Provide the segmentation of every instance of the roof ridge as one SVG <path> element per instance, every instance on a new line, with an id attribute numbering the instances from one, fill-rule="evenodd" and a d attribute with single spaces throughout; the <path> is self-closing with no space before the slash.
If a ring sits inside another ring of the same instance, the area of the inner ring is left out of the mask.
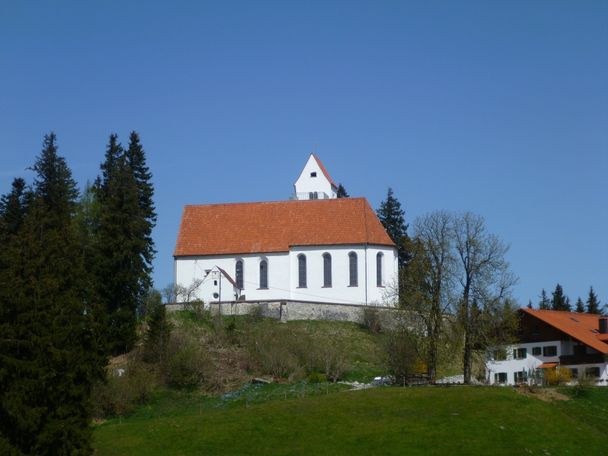
<path id="1" fill-rule="evenodd" d="M 331 201 L 339 201 L 349 200 L 354 201 L 363 200 L 367 201 L 366 197 L 349 197 L 347 198 L 332 198 L 324 199 L 302 200 L 293 199 L 285 200 L 261 201 L 230 202 L 222 203 L 193 204 L 185 204 L 183 208 L 190 207 L 203 207 L 220 206 L 243 205 L 266 204 L 291 203 L 301 203 L 305 204 L 310 203 L 325 203 Z"/>

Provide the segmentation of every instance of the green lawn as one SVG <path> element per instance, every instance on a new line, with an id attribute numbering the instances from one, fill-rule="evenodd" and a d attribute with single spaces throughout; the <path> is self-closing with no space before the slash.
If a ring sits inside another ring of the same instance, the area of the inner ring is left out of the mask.
<path id="1" fill-rule="evenodd" d="M 608 390 L 595 390 L 566 402 L 546 402 L 523 396 L 509 388 L 470 387 L 428 388 L 382 388 L 360 391 L 342 391 L 336 386 L 299 384 L 251 387 L 237 394 L 223 398 L 209 398 L 193 393 L 166 392 L 128 418 L 111 420 L 95 428 L 94 439 L 97 454 L 104 455 L 294 454 L 299 455 L 319 454 L 472 455 L 562 455 L 602 455 L 607 453 L 607 426 Z"/>

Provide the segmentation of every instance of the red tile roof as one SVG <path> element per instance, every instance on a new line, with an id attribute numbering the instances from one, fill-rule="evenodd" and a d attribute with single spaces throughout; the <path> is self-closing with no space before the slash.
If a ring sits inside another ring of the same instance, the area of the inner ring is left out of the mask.
<path id="1" fill-rule="evenodd" d="M 536 368 L 538 368 L 542 369 L 547 368 L 553 368 L 559 365 L 559 363 L 557 362 L 545 362 L 543 363 Z"/>
<path id="2" fill-rule="evenodd" d="M 291 246 L 365 244 L 395 246 L 365 198 L 343 198 L 324 200 L 294 200 L 290 201 L 199 205 L 189 205 L 184 208 L 176 245 L 174 256 L 287 252 Z"/>
<path id="3" fill-rule="evenodd" d="M 331 177 L 323 164 L 319 158 L 313 153 L 312 155 L 316 161 L 319 167 L 327 179 L 333 187 L 337 188 L 337 186 Z"/>
<path id="4" fill-rule="evenodd" d="M 608 354 L 608 341 L 598 332 L 600 315 L 562 311 L 544 310 L 538 310 L 526 308 L 522 308 L 521 311 L 533 316 L 557 329 L 571 337 L 603 354 Z"/>

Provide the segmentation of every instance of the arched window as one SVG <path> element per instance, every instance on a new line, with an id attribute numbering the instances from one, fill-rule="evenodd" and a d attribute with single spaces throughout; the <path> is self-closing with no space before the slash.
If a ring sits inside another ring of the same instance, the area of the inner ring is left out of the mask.
<path id="1" fill-rule="evenodd" d="M 323 253 L 323 287 L 332 287 L 332 259 L 330 253 Z"/>
<path id="2" fill-rule="evenodd" d="M 357 255 L 355 252 L 351 252 L 348 254 L 349 258 L 349 286 L 355 287 L 358 286 L 358 262 Z"/>
<path id="3" fill-rule="evenodd" d="M 236 284 L 238 289 L 244 289 L 243 270 L 243 260 L 237 260 L 235 267 L 235 278 Z"/>
<path id="4" fill-rule="evenodd" d="M 260 261 L 259 268 L 259 288 L 262 289 L 267 289 L 268 287 L 268 265 L 267 260 L 264 259 Z"/>
<path id="5" fill-rule="evenodd" d="M 376 270 L 377 286 L 381 288 L 384 284 L 383 283 L 383 269 L 382 271 L 383 263 L 383 255 L 380 251 L 376 257 Z"/>
<path id="6" fill-rule="evenodd" d="M 298 287 L 302 288 L 306 288 L 307 284 L 306 258 L 305 255 L 301 254 L 299 255 L 298 256 Z"/>

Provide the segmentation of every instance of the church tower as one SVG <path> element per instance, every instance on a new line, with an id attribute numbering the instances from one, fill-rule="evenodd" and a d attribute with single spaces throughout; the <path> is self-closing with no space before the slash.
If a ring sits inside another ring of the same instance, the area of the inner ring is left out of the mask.
<path id="1" fill-rule="evenodd" d="M 299 200 L 322 199 L 332 199 L 337 197 L 337 186 L 320 160 L 315 154 L 311 154 L 306 163 L 302 171 L 294 185 L 295 191 L 295 199 Z"/>

